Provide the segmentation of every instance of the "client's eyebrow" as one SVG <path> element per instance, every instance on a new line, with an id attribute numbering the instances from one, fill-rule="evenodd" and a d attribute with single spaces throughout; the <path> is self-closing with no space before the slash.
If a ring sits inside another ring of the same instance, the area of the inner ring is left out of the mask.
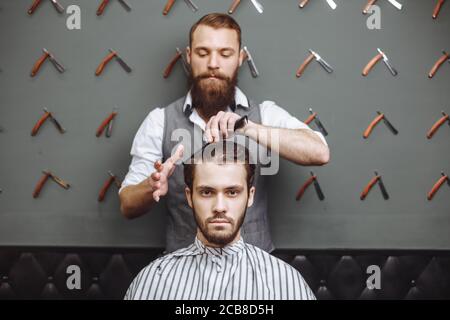
<path id="1" fill-rule="evenodd" d="M 212 191 L 216 189 L 212 187 L 207 185 L 199 185 L 201 186 L 197 186 L 196 189 L 199 190 L 203 191 L 206 190 Z"/>
<path id="2" fill-rule="evenodd" d="M 245 188 L 241 185 L 234 185 L 224 188 L 227 190 L 238 190 L 240 191 L 244 189 Z"/>
<path id="3" fill-rule="evenodd" d="M 217 189 L 207 185 L 200 185 L 196 187 L 197 190 L 204 191 L 214 191 Z M 238 184 L 239 185 L 234 185 L 228 186 L 223 189 L 227 190 L 238 190 L 240 191 L 244 189 L 244 187 L 243 186 Z"/>

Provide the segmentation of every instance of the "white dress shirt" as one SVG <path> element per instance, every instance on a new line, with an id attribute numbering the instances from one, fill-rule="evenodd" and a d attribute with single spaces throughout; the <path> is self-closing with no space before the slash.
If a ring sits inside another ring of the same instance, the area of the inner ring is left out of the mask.
<path id="1" fill-rule="evenodd" d="M 156 108 L 150 112 L 141 125 L 135 136 L 130 153 L 132 158 L 128 173 L 122 183 L 119 193 L 125 186 L 138 184 L 147 178 L 155 171 L 154 167 L 154 163 L 163 158 L 162 149 L 162 143 L 164 128 L 164 108 Z M 277 105 L 272 101 L 264 101 L 259 105 L 260 109 L 262 125 L 281 128 L 294 129 L 305 129 L 312 130 L 309 126 L 291 115 L 285 110 Z M 200 127 L 204 133 L 206 124 L 194 108 L 189 118 L 192 123 Z M 240 105 L 244 107 L 249 107 L 246 95 L 236 86 L 235 101 L 236 105 Z M 189 91 L 184 102 L 184 109 L 188 106 L 192 105 L 192 99 Z M 319 131 L 314 131 L 322 140 L 326 145 L 326 140 Z M 227 111 L 232 111 L 229 107 Z"/>

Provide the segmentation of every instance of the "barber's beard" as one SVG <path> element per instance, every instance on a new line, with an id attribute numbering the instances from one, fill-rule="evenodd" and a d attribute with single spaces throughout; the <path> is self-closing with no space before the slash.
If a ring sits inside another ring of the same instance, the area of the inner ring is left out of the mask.
<path id="1" fill-rule="evenodd" d="M 237 67 L 231 78 L 221 73 L 212 71 L 204 73 L 190 79 L 191 85 L 192 104 L 203 117 L 207 119 L 215 115 L 220 111 L 226 111 L 227 107 L 234 102 L 235 94 L 235 88 L 237 83 L 238 71 Z M 213 75 L 217 78 L 215 79 L 207 79 Z"/>
<path id="2" fill-rule="evenodd" d="M 242 215 L 236 221 L 225 214 L 217 214 L 212 217 L 206 219 L 202 221 L 198 216 L 195 209 L 193 204 L 193 209 L 194 217 L 196 221 L 198 227 L 205 238 L 209 243 L 223 247 L 231 243 L 236 237 L 244 221 L 246 215 L 247 207 L 246 206 Z M 226 219 L 231 225 L 231 230 L 224 232 L 223 230 L 211 229 L 214 227 L 208 223 L 214 219 L 219 219 Z"/>

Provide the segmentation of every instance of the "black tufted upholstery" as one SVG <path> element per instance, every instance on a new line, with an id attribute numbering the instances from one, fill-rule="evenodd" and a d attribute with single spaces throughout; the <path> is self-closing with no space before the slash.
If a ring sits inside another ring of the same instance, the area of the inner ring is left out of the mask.
<path id="1" fill-rule="evenodd" d="M 315 251 L 306 253 L 304 252 L 276 253 L 278 257 L 288 262 L 300 271 L 319 299 L 450 299 L 450 252 L 416 252 L 412 251 L 396 252 L 364 251 L 330 252 Z M 381 273 L 381 288 L 373 290 L 368 289 L 366 283 L 368 277 L 367 268 L 372 265 L 380 266 Z"/>
<path id="2" fill-rule="evenodd" d="M 450 252 L 426 252 L 408 251 L 404 252 L 356 251 L 339 252 L 335 251 L 278 251 L 273 254 L 291 264 L 300 271 L 319 299 L 450 299 Z M 145 266 L 163 251 L 158 249 L 97 249 L 75 248 L 64 249 L 46 248 L 0 248 L 0 299 L 121 299 L 134 276 Z M 78 265 L 81 270 L 81 290 L 69 290 L 65 284 L 68 276 L 66 272 L 68 265 Z M 381 290 L 368 290 L 365 282 L 369 276 L 366 272 L 369 265 L 378 265 L 381 270 Z"/>

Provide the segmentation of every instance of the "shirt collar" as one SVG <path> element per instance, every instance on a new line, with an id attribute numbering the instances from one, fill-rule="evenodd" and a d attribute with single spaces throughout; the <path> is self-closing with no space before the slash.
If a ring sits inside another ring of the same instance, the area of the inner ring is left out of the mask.
<path id="1" fill-rule="evenodd" d="M 205 246 L 201 240 L 196 237 L 194 243 L 195 246 L 197 250 L 201 253 L 205 253 L 209 255 L 218 256 L 222 256 L 233 255 L 239 253 L 243 251 L 245 247 L 245 244 L 241 236 L 239 240 L 230 245 L 221 248 L 217 248 L 206 246 Z"/>
<path id="2" fill-rule="evenodd" d="M 249 107 L 248 100 L 245 94 L 236 86 L 235 95 L 235 102 L 236 106 L 241 106 L 247 108 Z M 186 112 L 186 109 L 191 112 L 192 106 L 192 100 L 191 91 L 189 91 L 186 96 L 185 101 L 183 107 L 183 112 L 187 113 Z"/>

